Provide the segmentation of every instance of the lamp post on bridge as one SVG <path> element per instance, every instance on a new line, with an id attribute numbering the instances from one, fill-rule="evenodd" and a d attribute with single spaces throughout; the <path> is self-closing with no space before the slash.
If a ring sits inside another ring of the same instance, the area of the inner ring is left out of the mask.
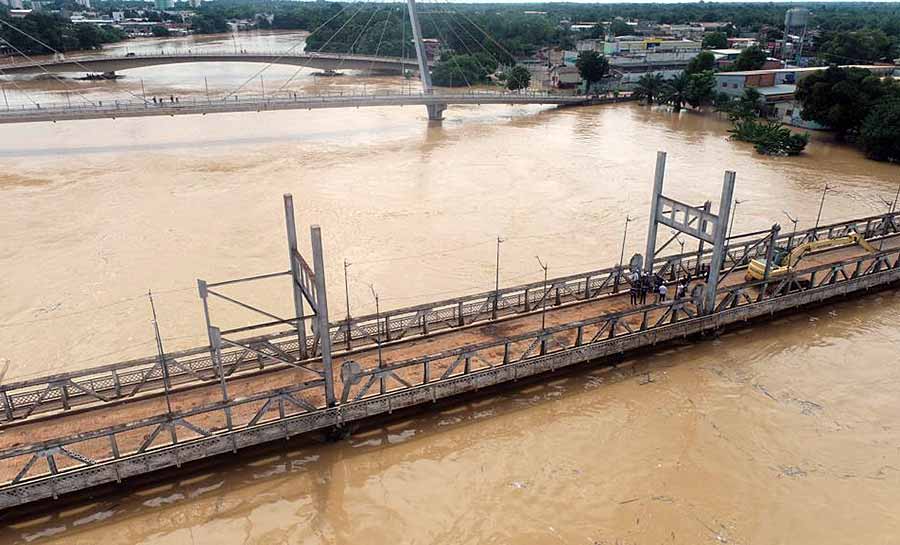
<path id="1" fill-rule="evenodd" d="M 492 314 L 492 319 L 497 319 L 499 300 L 499 277 L 500 255 L 500 245 L 504 240 L 498 236 L 496 240 L 496 254 L 495 277 L 495 289 Z"/>
<path id="2" fill-rule="evenodd" d="M 535 256 L 540 266 L 543 270 L 544 274 L 542 302 L 541 325 L 541 331 L 543 332 L 545 328 L 546 304 L 548 295 L 547 288 L 548 268 L 548 264 L 543 263 L 539 256 Z"/>
<path id="3" fill-rule="evenodd" d="M 813 234 L 814 237 L 818 237 L 816 232 L 818 228 L 822 212 L 827 191 L 832 188 L 826 183 L 824 189 L 823 189 L 815 224 Z"/>
<path id="4" fill-rule="evenodd" d="M 783 212 L 788 219 L 792 222 L 793 226 L 792 234 L 789 240 L 788 251 L 791 251 L 794 241 L 794 237 L 796 233 L 797 228 L 797 224 L 800 218 L 795 218 L 790 215 L 787 211 L 783 210 Z"/>
<path id="5" fill-rule="evenodd" d="M 730 220 L 730 224 L 726 238 L 726 239 L 731 237 L 733 232 L 733 226 L 737 208 L 737 206 L 747 201 L 742 201 L 735 198 Z"/>
<path id="6" fill-rule="evenodd" d="M 351 329 L 350 322 L 351 318 L 350 307 L 349 289 L 348 276 L 348 268 L 352 264 L 345 259 L 343 260 L 346 308 L 346 348 L 349 350 L 351 346 Z"/>

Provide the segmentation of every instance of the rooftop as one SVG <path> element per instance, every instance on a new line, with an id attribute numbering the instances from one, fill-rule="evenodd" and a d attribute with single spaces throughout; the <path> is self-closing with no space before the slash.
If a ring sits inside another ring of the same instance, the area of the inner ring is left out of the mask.
<path id="1" fill-rule="evenodd" d="M 744 71 L 726 72 L 722 72 L 716 75 L 731 76 L 745 76 L 760 75 L 776 73 L 787 73 L 808 72 L 821 71 L 827 69 L 826 65 L 819 67 L 809 67 L 803 68 L 799 67 L 789 68 L 771 69 Z M 839 68 L 851 68 L 891 70 L 895 67 L 891 65 L 843 65 Z"/>

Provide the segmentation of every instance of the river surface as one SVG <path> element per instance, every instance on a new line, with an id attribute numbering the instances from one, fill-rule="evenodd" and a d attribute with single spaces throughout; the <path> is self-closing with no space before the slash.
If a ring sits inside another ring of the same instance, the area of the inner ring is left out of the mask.
<path id="1" fill-rule="evenodd" d="M 374 312 L 373 287 L 384 310 L 493 287 L 496 236 L 501 236 L 501 284 L 540 280 L 539 255 L 554 276 L 615 264 L 619 257 L 625 217 L 630 215 L 625 253 L 642 252 L 656 150 L 668 151 L 666 194 L 694 204 L 717 199 L 725 169 L 737 171 L 735 232 L 791 225 L 784 211 L 799 219 L 800 230 L 814 224 L 824 183 L 830 184 L 821 223 L 884 212 L 900 181 L 900 168 L 866 160 L 856 151 L 816 135 L 803 157 L 766 158 L 727 137 L 727 124 L 714 116 L 627 104 L 573 109 L 534 107 L 452 107 L 442 125 L 428 124 L 422 107 L 308 111 L 91 121 L 0 126 L 0 372 L 9 381 L 153 354 L 154 338 L 146 292 L 153 289 L 167 351 L 204 344 L 204 323 L 194 279 L 214 281 L 287 269 L 282 193 L 293 193 L 304 253 L 311 223 L 323 227 L 331 317 L 346 314 L 342 261 L 349 260 L 350 313 Z M 244 460 L 184 481 L 122 494 L 0 529 L 0 543 L 261 543 L 895 543 L 900 530 L 899 297 L 888 291 L 636 360 L 612 374 L 590 371 L 389 426 L 337 444 L 295 448 L 261 460 Z M 141 93 L 189 100 L 234 91 L 263 67 L 249 64 L 194 64 L 135 69 L 116 82 L 2 80 L 14 104 L 25 101 L 114 100 Z M 315 77 L 309 69 L 273 66 L 263 73 L 266 89 L 299 92 L 410 89 L 415 83 L 398 76 Z M 296 33 L 258 34 L 167 40 L 165 48 L 288 49 L 303 39 Z M 289 285 L 273 282 L 228 292 L 278 313 L 290 314 Z M 247 323 L 248 314 L 215 305 L 212 322 L 224 328 Z M 156 40 L 117 45 L 110 53 L 160 47 Z"/>

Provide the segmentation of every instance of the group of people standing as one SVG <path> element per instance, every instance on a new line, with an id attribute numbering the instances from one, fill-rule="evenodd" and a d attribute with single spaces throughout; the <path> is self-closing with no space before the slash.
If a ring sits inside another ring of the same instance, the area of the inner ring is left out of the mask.
<path id="1" fill-rule="evenodd" d="M 648 293 L 652 293 L 656 295 L 656 304 L 666 301 L 669 293 L 669 288 L 662 277 L 657 274 L 635 270 L 629 276 L 630 289 L 629 289 L 631 304 L 636 305 L 640 304 L 643 305 L 647 303 L 647 297 Z M 675 298 L 680 299 L 686 296 L 688 285 L 688 279 L 680 279 L 675 286 Z"/>

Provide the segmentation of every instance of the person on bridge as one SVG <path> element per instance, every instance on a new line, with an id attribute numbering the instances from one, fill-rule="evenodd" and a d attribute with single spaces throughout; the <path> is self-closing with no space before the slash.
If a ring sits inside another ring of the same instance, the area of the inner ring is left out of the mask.
<path id="1" fill-rule="evenodd" d="M 630 297 L 630 301 L 632 305 L 636 305 L 638 302 L 640 279 L 640 275 L 637 271 L 633 271 L 629 277 L 630 289 L 629 288 Z"/>
<path id="2" fill-rule="evenodd" d="M 657 291 L 657 298 L 656 302 L 658 304 L 666 300 L 667 292 L 668 291 L 667 286 L 663 283 L 659 283 Z"/>
<path id="3" fill-rule="evenodd" d="M 640 299 L 640 304 L 646 304 L 647 293 L 650 291 L 651 278 L 649 274 L 646 274 L 641 277 L 639 285 Z"/>

